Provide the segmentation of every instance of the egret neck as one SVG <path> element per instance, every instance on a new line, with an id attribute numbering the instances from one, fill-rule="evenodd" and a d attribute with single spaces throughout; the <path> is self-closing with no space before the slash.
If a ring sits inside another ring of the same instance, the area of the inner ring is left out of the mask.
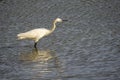
<path id="1" fill-rule="evenodd" d="M 55 30 L 56 26 L 56 19 L 53 23 L 53 25 L 51 29 L 50 28 L 50 33 L 51 33 Z"/>

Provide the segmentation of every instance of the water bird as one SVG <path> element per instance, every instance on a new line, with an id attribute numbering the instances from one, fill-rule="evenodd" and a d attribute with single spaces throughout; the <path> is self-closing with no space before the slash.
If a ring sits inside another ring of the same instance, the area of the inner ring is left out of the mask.
<path id="1" fill-rule="evenodd" d="M 30 39 L 34 41 L 34 46 L 36 49 L 36 46 L 39 40 L 44 37 L 49 35 L 50 34 L 54 31 L 56 27 L 56 23 L 59 22 L 68 21 L 66 20 L 62 20 L 61 18 L 57 18 L 53 21 L 53 25 L 51 29 L 41 28 L 34 29 L 26 32 L 17 34 L 18 40 L 26 39 Z"/>

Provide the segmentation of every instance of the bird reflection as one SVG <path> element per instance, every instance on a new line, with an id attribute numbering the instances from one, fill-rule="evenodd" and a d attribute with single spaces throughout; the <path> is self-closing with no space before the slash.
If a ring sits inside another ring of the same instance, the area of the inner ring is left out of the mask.
<path id="1" fill-rule="evenodd" d="M 44 78 L 50 76 L 54 76 L 51 74 L 56 74 L 56 80 L 61 80 L 63 70 L 61 64 L 61 63 L 58 58 L 55 54 L 55 52 L 50 50 L 40 50 L 36 48 L 35 48 L 31 51 L 25 52 L 20 54 L 20 56 L 19 56 L 21 61 L 25 62 L 29 62 L 29 61 L 31 62 L 26 64 L 26 63 L 21 67 L 23 67 L 23 71 L 27 71 L 27 69 L 29 73 L 27 74 L 31 73 L 33 75 L 31 75 L 33 79 L 31 80 L 35 80 L 41 78 L 39 77 Z"/>
<path id="2" fill-rule="evenodd" d="M 20 54 L 20 60 L 27 61 L 34 61 L 32 62 L 41 61 L 47 61 L 52 58 L 54 57 L 52 56 L 54 55 L 50 54 L 54 52 L 50 50 L 40 50 L 36 48 L 35 47 L 32 51 L 26 52 Z"/>

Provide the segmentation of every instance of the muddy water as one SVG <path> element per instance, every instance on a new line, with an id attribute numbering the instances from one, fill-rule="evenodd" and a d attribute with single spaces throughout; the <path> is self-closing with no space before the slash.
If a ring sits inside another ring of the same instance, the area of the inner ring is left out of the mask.
<path id="1" fill-rule="evenodd" d="M 119 6 L 120 1 L 118 0 L 103 1 L 103 0 L 64 0 L 28 0 L 4 0 L 0 2 L 0 80 L 119 80 L 120 78 L 120 39 L 120 14 L 119 16 L 120 10 Z M 16 40 L 16 35 L 21 32 L 27 31 L 36 28 L 41 27 L 47 28 L 49 29 L 52 25 L 52 21 L 57 17 L 64 19 L 68 19 L 68 22 L 58 23 L 55 32 L 49 36 L 44 38 L 40 40 L 36 49 L 33 48 L 33 41 L 26 40 L 20 41 Z"/>

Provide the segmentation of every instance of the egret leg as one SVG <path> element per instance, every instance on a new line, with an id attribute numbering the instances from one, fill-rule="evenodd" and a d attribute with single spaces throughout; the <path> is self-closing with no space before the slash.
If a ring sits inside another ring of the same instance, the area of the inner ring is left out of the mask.
<path id="1" fill-rule="evenodd" d="M 34 48 L 37 48 L 37 42 L 34 43 Z"/>

